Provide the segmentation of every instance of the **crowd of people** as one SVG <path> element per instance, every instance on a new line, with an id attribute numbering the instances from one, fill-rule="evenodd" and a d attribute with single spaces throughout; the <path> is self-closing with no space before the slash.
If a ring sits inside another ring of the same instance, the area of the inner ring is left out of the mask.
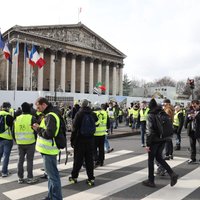
<path id="1" fill-rule="evenodd" d="M 154 176 L 154 159 L 158 165 L 157 174 L 163 175 L 167 172 L 171 178 L 171 187 L 177 183 L 178 176 L 170 167 L 165 160 L 170 160 L 174 158 L 174 150 L 177 151 L 181 149 L 181 134 L 183 127 L 187 130 L 190 143 L 190 157 L 188 164 L 196 163 L 196 143 L 200 144 L 200 101 L 194 100 L 185 108 L 179 105 L 172 106 L 169 99 L 165 99 L 160 106 L 153 98 L 148 104 L 146 101 L 131 103 L 130 107 L 120 107 L 117 102 L 110 102 L 101 104 L 96 101 L 92 106 L 90 100 L 84 99 L 70 107 L 63 104 L 59 106 L 53 106 L 45 97 L 41 97 L 36 100 L 35 105 L 25 102 L 15 111 L 11 107 L 10 102 L 4 102 L 1 107 L 0 116 L 0 158 L 2 167 L 1 176 L 5 179 L 9 174 L 8 168 L 10 155 L 14 143 L 17 145 L 19 158 L 17 172 L 19 185 L 22 183 L 33 184 L 39 180 L 33 176 L 33 166 L 35 150 L 42 154 L 45 175 L 42 177 L 48 179 L 48 196 L 43 199 L 62 200 L 61 182 L 57 165 L 57 156 L 61 152 L 56 143 L 56 137 L 60 131 L 61 117 L 66 122 L 66 130 L 71 132 L 70 142 L 74 153 L 73 167 L 69 178 L 69 182 L 74 184 L 78 182 L 78 178 L 81 167 L 85 167 L 88 178 L 85 182 L 92 187 L 95 183 L 95 179 L 94 168 L 104 166 L 105 154 L 115 150 L 110 147 L 107 135 L 113 133 L 114 129 L 118 128 L 119 123 L 125 123 L 125 126 L 129 126 L 133 131 L 140 130 L 141 136 L 141 146 L 146 148 L 148 155 L 148 179 L 142 182 L 144 186 L 155 187 Z M 160 138 L 160 131 L 156 117 L 161 111 L 166 113 L 170 120 L 173 128 L 172 133 L 175 137 L 175 145 L 173 146 L 173 137 Z M 23 165 L 26 157 L 27 163 L 27 179 L 25 179 Z"/>

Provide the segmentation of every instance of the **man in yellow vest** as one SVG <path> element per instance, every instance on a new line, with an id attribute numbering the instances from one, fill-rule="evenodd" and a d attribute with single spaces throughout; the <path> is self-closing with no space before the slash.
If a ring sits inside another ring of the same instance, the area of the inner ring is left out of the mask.
<path id="1" fill-rule="evenodd" d="M 22 114 L 18 116 L 17 117 L 14 123 L 14 138 L 18 146 L 18 152 L 19 156 L 18 165 L 18 172 L 17 170 L 18 176 L 18 182 L 19 184 L 24 183 L 24 169 L 23 165 L 26 156 L 27 162 L 27 183 L 30 184 L 37 182 L 37 181 L 38 180 L 33 178 L 33 162 L 35 150 L 36 136 L 36 135 L 33 129 L 32 130 L 32 125 L 37 122 L 35 117 L 33 117 L 30 113 L 31 111 L 30 104 L 26 102 L 25 102 L 21 105 L 22 109 Z"/>
<path id="2" fill-rule="evenodd" d="M 2 170 L 1 174 L 3 178 L 8 176 L 9 173 L 8 170 L 9 159 L 11 151 L 13 144 L 13 139 L 11 131 L 12 129 L 14 119 L 9 112 L 9 106 L 6 101 L 2 104 L 2 108 L 0 112 L 0 162 L 3 156 L 2 166 Z"/>
<path id="3" fill-rule="evenodd" d="M 95 163 L 95 167 L 99 166 L 103 166 L 105 157 L 104 145 L 105 141 L 105 137 L 107 134 L 107 128 L 108 114 L 102 107 L 101 109 L 101 105 L 99 103 L 95 105 L 95 112 L 98 119 L 98 121 L 96 123 L 96 131 L 94 135 L 95 137 L 95 147 L 94 151 Z"/>
<path id="4" fill-rule="evenodd" d="M 58 133 L 60 126 L 59 110 L 53 107 L 51 103 L 49 103 L 47 99 L 43 97 L 39 97 L 36 101 L 35 104 L 37 111 L 42 112 L 46 115 L 45 116 L 42 120 L 40 124 L 40 125 L 36 123 L 32 125 L 34 129 L 37 133 L 37 135 L 36 150 L 42 154 L 44 164 L 45 172 L 47 173 L 48 177 L 48 196 L 43 199 L 48 200 L 62 200 L 61 183 L 59 173 L 57 166 L 57 155 L 58 155 L 60 151 L 57 147 L 56 145 L 55 138 Z"/>
<path id="5" fill-rule="evenodd" d="M 146 101 L 142 101 L 140 105 L 140 109 L 138 117 L 138 123 L 140 124 L 141 138 L 141 146 L 144 147 L 145 147 L 145 143 L 146 127 L 146 123 L 149 110 L 148 106 L 147 108 L 147 103 Z"/>

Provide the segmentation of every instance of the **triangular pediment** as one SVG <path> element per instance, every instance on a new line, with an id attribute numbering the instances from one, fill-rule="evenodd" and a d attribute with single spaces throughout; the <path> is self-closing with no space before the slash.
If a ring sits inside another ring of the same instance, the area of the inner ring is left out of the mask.
<path id="1" fill-rule="evenodd" d="M 98 35 L 92 31 L 84 25 L 80 23 L 73 25 L 57 25 L 51 26 L 53 25 L 47 26 L 34 26 L 24 27 L 18 26 L 18 30 L 35 35 L 43 37 L 50 39 L 77 46 L 84 48 L 102 52 L 122 57 L 126 57 L 125 55 L 110 44 Z"/>

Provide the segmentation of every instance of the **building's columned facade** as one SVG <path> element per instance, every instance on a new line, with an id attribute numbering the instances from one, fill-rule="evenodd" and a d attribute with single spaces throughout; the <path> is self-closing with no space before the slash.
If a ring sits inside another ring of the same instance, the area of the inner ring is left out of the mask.
<path id="1" fill-rule="evenodd" d="M 123 60 L 126 56 L 114 47 L 84 25 L 80 23 L 73 25 L 38 26 L 23 27 L 19 26 L 13 27 L 3 34 L 4 39 L 7 39 L 9 34 L 9 41 L 11 49 L 13 63 L 11 64 L 2 59 L 2 53 L 0 60 L 0 68 L 1 72 L 0 77 L 1 78 L 0 89 L 9 90 L 21 90 L 28 91 L 32 90 L 45 91 L 59 91 L 75 93 L 86 93 L 93 94 L 93 89 L 98 82 L 102 82 L 106 88 L 105 94 L 110 95 L 122 95 Z M 41 57 L 45 59 L 46 63 L 44 67 L 40 69 L 36 66 L 32 67 L 26 58 L 24 48 L 27 43 L 29 52 L 29 54 L 33 43 L 37 48 L 37 50 Z M 17 41 L 19 44 L 19 56 L 14 55 Z"/>

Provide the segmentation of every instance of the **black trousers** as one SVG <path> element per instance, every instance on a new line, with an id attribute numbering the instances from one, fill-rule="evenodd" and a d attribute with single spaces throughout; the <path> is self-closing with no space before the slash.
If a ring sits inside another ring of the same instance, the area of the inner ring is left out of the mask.
<path id="1" fill-rule="evenodd" d="M 194 131 L 191 131 L 189 135 L 190 149 L 190 157 L 191 159 L 196 161 L 196 140 L 198 142 L 199 146 L 200 149 L 200 138 L 196 138 L 195 135 Z"/>
<path id="2" fill-rule="evenodd" d="M 97 162 L 101 164 L 103 164 L 105 157 L 104 147 L 105 135 L 101 136 L 96 136 L 94 137 L 95 139 L 94 155 L 94 159 L 96 163 Z"/>
<path id="3" fill-rule="evenodd" d="M 165 144 L 165 154 L 166 156 L 173 155 L 173 144 L 172 139 L 170 139 L 166 141 Z"/>
<path id="4" fill-rule="evenodd" d="M 91 180 L 94 179 L 94 164 L 93 158 L 94 142 L 94 138 L 78 138 L 74 147 L 74 159 L 73 168 L 71 174 L 73 178 L 78 178 L 79 172 L 83 164 L 83 161 L 85 161 L 86 171 L 88 178 L 89 179 Z"/>
<path id="5" fill-rule="evenodd" d="M 173 172 L 171 168 L 163 158 L 163 155 L 162 155 L 164 147 L 165 147 L 165 142 L 160 142 L 158 143 L 153 143 L 150 147 L 150 152 L 148 152 L 148 177 L 149 181 L 154 182 L 154 160 L 155 158 L 157 162 L 167 171 L 170 176 Z"/>

